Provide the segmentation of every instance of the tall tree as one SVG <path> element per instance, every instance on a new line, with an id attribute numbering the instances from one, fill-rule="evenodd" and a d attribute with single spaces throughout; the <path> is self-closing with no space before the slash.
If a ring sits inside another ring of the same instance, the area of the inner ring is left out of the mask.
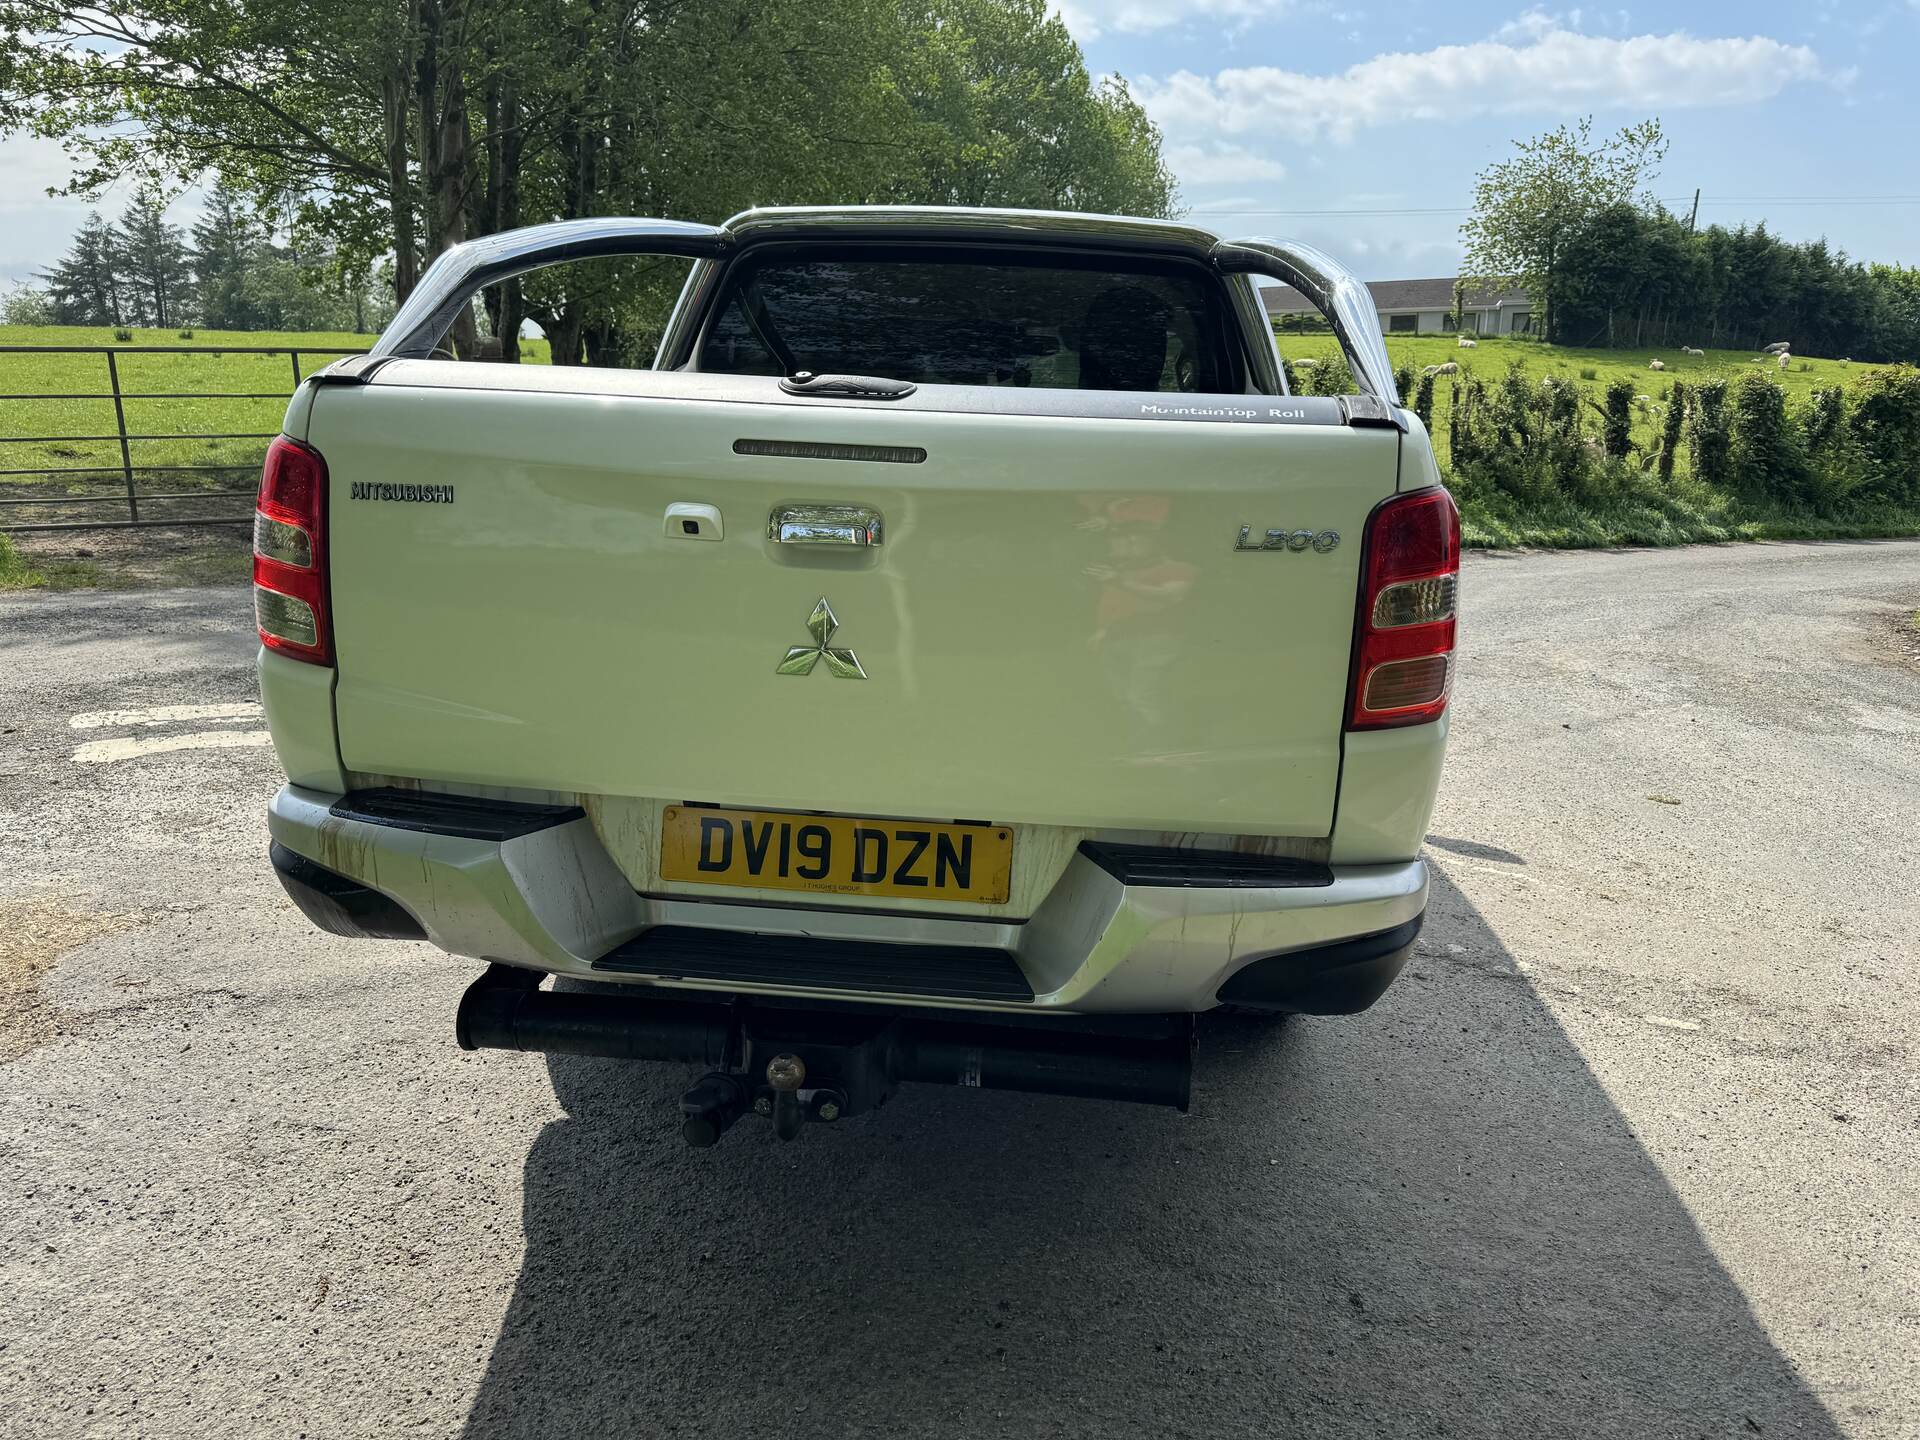
<path id="1" fill-rule="evenodd" d="M 217 179 L 192 230 L 194 276 L 200 322 L 212 329 L 277 328 L 264 325 L 248 294 L 249 275 L 258 265 L 266 238 L 263 228 L 249 211 L 245 196 L 223 176 Z"/>
<path id="2" fill-rule="evenodd" d="M 1092 81 L 1076 41 L 1043 0 L 922 0 L 902 6 L 902 42 L 892 64 L 916 125 L 907 165 L 892 168 L 893 198 L 962 205 L 999 205 L 1164 216 L 1174 208 L 1177 190 L 1161 156 L 1158 133 L 1121 78 Z"/>
<path id="3" fill-rule="evenodd" d="M 43 274 L 57 325 L 120 326 L 127 318 L 118 271 L 120 260 L 118 237 L 112 227 L 95 211 L 89 213 L 65 255 L 53 268 Z"/>
<path id="4" fill-rule="evenodd" d="M 1157 131 L 1120 83 L 1090 81 L 1073 40 L 1039 0 L 813 0 L 801 6 L 730 0 L 384 0 L 317 8 L 294 0 L 123 0 L 90 6 L 47 0 L 0 0 L 0 131 L 23 128 L 64 140 L 75 163 L 71 189 L 86 194 L 120 178 L 196 177 L 215 168 L 262 209 L 293 205 L 295 241 L 321 237 L 341 272 L 364 276 L 384 262 L 403 298 L 423 266 L 460 239 L 538 221 L 620 213 L 715 221 L 752 204 L 952 200 L 1159 212 L 1174 204 Z M 493 330 L 508 348 L 529 314 L 556 340 L 556 360 L 635 353 L 670 282 L 639 268 L 618 282 L 540 276 L 485 298 Z"/>
<path id="5" fill-rule="evenodd" d="M 1571 238 L 1602 209 L 1632 201 L 1664 157 L 1666 143 L 1657 118 L 1629 126 L 1604 141 L 1594 142 L 1591 117 L 1515 144 L 1516 154 L 1483 170 L 1476 179 L 1474 212 L 1462 228 L 1466 268 L 1474 278 L 1493 285 L 1526 287 L 1539 313 L 1546 340 L 1562 340 L 1555 318 L 1563 253 Z"/>
<path id="6" fill-rule="evenodd" d="M 118 253 L 131 307 L 141 323 L 167 329 L 186 320 L 192 303 L 192 274 L 183 232 L 165 219 L 166 201 L 156 189 L 144 188 L 132 196 L 117 228 Z"/>

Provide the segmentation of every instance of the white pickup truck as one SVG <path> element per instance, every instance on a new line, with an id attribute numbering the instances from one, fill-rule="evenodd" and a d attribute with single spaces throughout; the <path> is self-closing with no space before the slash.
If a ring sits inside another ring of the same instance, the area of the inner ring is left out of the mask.
<path id="1" fill-rule="evenodd" d="M 751 210 L 720 226 L 611 218 L 535 227 L 460 246 L 438 259 L 370 354 L 338 362 L 300 387 L 264 466 L 254 542 L 260 689 L 287 783 L 271 804 L 272 864 L 306 916 L 335 934 L 419 938 L 486 965 L 458 1007 L 460 1045 L 682 1061 L 709 1067 L 682 1102 L 687 1139 L 710 1145 L 741 1115 L 767 1115 L 781 1138 L 877 1107 L 903 1082 L 959 1083 L 1187 1106 L 1196 1014 L 1219 1006 L 1332 1015 L 1370 1006 L 1405 964 L 1427 902 L 1421 847 L 1441 768 L 1455 636 L 1459 524 L 1420 422 L 1400 405 L 1367 292 L 1323 254 L 1279 241 L 1225 241 L 1184 223 L 1020 211 L 843 208 Z M 482 287 L 557 262 L 635 254 L 692 259 L 651 370 L 456 363 L 440 346 Z M 1292 283 L 1332 322 L 1360 394 L 1290 396 L 1253 276 Z"/>

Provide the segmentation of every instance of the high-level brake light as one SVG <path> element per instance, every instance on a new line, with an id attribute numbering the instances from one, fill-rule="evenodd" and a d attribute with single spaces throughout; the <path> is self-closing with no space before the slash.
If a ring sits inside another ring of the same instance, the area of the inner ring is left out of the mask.
<path id="1" fill-rule="evenodd" d="M 327 468 L 319 453 L 282 435 L 272 442 L 265 460 L 254 522 L 254 595 L 257 627 L 262 644 L 291 658 L 320 665 L 332 664 L 325 537 Z"/>
<path id="2" fill-rule="evenodd" d="M 1425 723 L 1439 717 L 1446 708 L 1452 681 L 1460 552 L 1459 511 L 1446 490 L 1436 487 L 1391 498 L 1377 507 L 1369 518 L 1364 542 L 1363 579 L 1348 725 L 1357 731 Z"/>

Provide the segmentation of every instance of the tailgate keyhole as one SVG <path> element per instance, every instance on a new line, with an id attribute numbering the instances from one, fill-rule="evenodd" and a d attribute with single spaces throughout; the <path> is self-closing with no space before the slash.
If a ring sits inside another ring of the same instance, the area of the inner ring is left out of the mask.
<path id="1" fill-rule="evenodd" d="M 665 513 L 665 533 L 668 538 L 715 541 L 724 539 L 723 518 L 716 506 L 691 502 L 677 502 L 669 505 Z"/>

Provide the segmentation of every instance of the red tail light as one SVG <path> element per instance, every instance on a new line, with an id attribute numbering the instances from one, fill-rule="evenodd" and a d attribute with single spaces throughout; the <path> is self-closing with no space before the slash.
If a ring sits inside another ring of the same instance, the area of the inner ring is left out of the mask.
<path id="1" fill-rule="evenodd" d="M 254 524 L 254 595 L 257 627 L 262 644 L 288 657 L 324 666 L 332 663 L 325 536 L 327 469 L 321 454 L 282 435 L 272 442 L 265 459 Z"/>
<path id="2" fill-rule="evenodd" d="M 1431 722 L 1444 712 L 1450 694 L 1456 634 L 1456 606 L 1460 557 L 1460 524 L 1457 508 L 1445 489 L 1432 488 L 1390 498 L 1370 515 L 1364 540 L 1363 575 L 1348 728 L 1360 731 Z"/>

